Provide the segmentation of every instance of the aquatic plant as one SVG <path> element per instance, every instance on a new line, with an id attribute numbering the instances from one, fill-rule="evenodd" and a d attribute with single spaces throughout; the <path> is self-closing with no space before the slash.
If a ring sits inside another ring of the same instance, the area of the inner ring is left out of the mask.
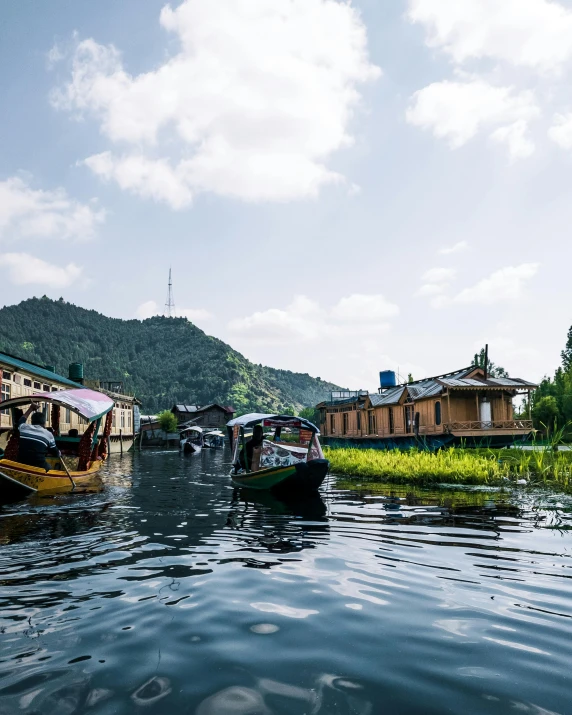
<path id="1" fill-rule="evenodd" d="M 557 451 L 550 445 L 534 445 L 531 450 L 513 449 L 494 450 L 490 448 L 470 449 L 463 446 L 444 449 L 437 452 L 418 450 L 399 451 L 367 450 L 349 448 L 343 449 L 324 448 L 330 463 L 332 473 L 362 478 L 381 479 L 389 482 L 426 484 L 437 483 L 453 483 L 475 485 L 497 485 L 520 479 L 568 488 L 572 464 L 572 452 Z"/>

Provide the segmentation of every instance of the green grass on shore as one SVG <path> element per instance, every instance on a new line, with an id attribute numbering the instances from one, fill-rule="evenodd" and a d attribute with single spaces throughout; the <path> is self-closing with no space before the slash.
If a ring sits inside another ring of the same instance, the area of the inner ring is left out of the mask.
<path id="1" fill-rule="evenodd" d="M 567 489 L 572 488 L 571 470 L 572 466 L 572 452 L 556 452 L 548 447 L 533 451 L 513 450 L 471 449 L 455 447 L 435 452 L 422 451 L 413 449 L 408 451 L 341 448 L 325 448 L 325 456 L 330 462 L 330 469 L 333 474 L 364 478 L 383 480 L 387 482 L 420 484 L 453 483 L 473 485 L 501 485 L 507 480 L 526 479 L 533 483 L 541 483 Z"/>

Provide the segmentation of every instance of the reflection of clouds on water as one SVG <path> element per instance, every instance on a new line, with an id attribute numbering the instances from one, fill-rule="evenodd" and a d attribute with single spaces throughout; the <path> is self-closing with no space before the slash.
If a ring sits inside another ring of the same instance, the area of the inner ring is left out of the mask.
<path id="1" fill-rule="evenodd" d="M 296 608 L 280 604 L 261 602 L 258 603 L 250 603 L 251 607 L 260 611 L 274 613 L 290 618 L 302 619 L 320 612 L 316 610 Z"/>

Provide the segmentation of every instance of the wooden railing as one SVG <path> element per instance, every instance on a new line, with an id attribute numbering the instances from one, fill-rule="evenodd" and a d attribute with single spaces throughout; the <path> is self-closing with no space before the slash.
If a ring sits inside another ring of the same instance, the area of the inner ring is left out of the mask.
<path id="1" fill-rule="evenodd" d="M 444 424 L 445 431 L 450 432 L 486 430 L 533 430 L 533 425 L 532 420 L 510 420 L 500 421 L 493 420 L 489 421 L 466 421 L 452 422 Z"/>

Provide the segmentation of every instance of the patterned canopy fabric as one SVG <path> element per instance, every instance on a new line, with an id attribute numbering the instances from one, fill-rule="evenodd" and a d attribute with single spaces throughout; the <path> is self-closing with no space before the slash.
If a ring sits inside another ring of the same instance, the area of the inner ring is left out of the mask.
<path id="1" fill-rule="evenodd" d="M 103 393 L 83 388 L 64 391 L 36 393 L 11 399 L 1 403 L 3 409 L 29 404 L 33 402 L 42 402 L 67 408 L 80 415 L 91 422 L 101 417 L 110 411 L 114 405 L 113 400 Z"/>

